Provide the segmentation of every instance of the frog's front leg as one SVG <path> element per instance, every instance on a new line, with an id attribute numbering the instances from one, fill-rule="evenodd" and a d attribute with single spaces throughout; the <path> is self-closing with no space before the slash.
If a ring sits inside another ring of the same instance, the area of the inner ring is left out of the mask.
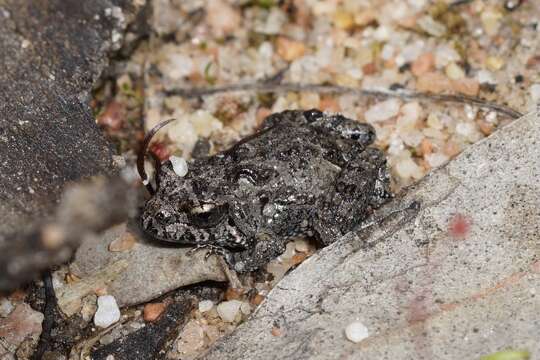
<path id="1" fill-rule="evenodd" d="M 254 271 L 262 267 L 275 258 L 282 254 L 285 250 L 285 245 L 283 241 L 271 235 L 264 233 L 266 234 L 258 234 L 253 246 L 251 248 L 238 252 L 231 252 L 231 256 L 225 259 L 231 268 L 237 272 L 242 273 Z"/>

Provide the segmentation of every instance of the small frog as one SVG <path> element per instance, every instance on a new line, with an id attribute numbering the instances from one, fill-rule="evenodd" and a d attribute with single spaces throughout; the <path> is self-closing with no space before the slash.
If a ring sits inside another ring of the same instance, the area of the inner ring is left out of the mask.
<path id="1" fill-rule="evenodd" d="M 332 243 L 364 222 L 372 210 L 387 201 L 392 195 L 389 189 L 389 176 L 384 155 L 380 150 L 368 146 L 375 141 L 375 132 L 372 126 L 337 115 L 330 115 L 314 109 L 306 111 L 286 111 L 268 116 L 259 131 L 237 143 L 229 149 L 210 157 L 192 160 L 186 175 L 182 178 L 176 174 L 170 161 L 166 161 L 157 172 L 155 193 L 145 204 L 141 218 L 144 231 L 154 239 L 202 248 L 210 248 L 211 252 L 221 254 L 232 269 L 238 272 L 247 272 L 256 270 L 284 252 L 286 244 L 291 238 L 303 235 L 314 237 L 324 246 Z M 143 179 L 147 176 L 142 172 Z"/>

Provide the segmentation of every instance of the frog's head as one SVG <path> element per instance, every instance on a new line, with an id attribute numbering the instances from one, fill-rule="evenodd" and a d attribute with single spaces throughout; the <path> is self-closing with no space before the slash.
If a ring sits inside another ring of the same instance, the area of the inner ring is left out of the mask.
<path id="1" fill-rule="evenodd" d="M 141 217 L 143 230 L 154 239 L 188 245 L 214 243 L 220 239 L 233 245 L 245 246 L 234 223 L 228 216 L 229 205 L 223 199 L 216 196 L 219 192 L 209 186 L 208 181 L 200 177 L 176 173 L 170 160 L 162 165 L 157 157 L 151 153 L 156 167 L 156 179 L 154 187 L 145 170 L 145 160 L 151 140 L 160 129 L 169 124 L 176 119 L 170 119 L 160 123 L 150 130 L 145 137 L 137 158 L 137 168 L 142 180 L 152 197 L 145 204 Z"/>
<path id="2" fill-rule="evenodd" d="M 245 244 L 240 240 L 241 234 L 230 214 L 230 207 L 225 196 L 221 195 L 220 189 L 215 189 L 205 177 L 193 177 L 189 173 L 184 178 L 175 173 L 169 160 L 161 168 L 158 174 L 157 185 L 155 193 L 145 204 L 141 218 L 144 231 L 154 239 L 188 245 L 227 243 L 227 246 L 233 247 L 237 245 L 241 248 Z"/>

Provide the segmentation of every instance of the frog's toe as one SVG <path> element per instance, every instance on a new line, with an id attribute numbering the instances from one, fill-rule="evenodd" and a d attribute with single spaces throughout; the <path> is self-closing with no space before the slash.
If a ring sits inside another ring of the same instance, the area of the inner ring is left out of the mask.
<path id="1" fill-rule="evenodd" d="M 201 244 L 197 245 L 188 251 L 188 254 L 191 255 L 196 252 L 200 250 L 207 250 L 207 252 L 205 255 L 205 260 L 206 260 L 212 255 L 219 255 L 225 257 L 227 256 L 228 252 L 223 248 L 219 246 L 211 244 Z"/>

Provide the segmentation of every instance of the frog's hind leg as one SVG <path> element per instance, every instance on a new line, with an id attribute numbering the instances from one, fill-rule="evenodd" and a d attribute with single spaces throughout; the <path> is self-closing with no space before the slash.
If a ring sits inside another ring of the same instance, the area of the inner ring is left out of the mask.
<path id="1" fill-rule="evenodd" d="M 360 224 L 368 217 L 373 208 L 376 208 L 392 196 L 389 190 L 389 181 L 386 175 L 386 161 L 383 154 L 377 149 L 367 148 L 366 150 L 355 155 L 340 172 L 334 184 L 329 185 L 317 205 L 317 213 L 313 223 L 313 227 L 323 245 L 328 245 Z"/>

